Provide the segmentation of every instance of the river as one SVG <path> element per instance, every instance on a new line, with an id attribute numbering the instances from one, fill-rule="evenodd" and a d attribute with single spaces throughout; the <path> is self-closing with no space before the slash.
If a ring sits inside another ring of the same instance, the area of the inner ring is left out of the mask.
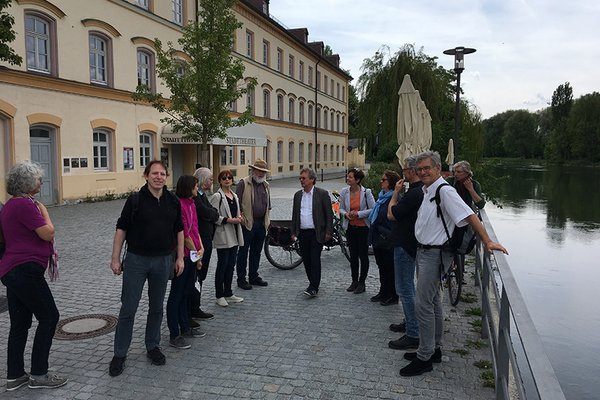
<path id="1" fill-rule="evenodd" d="M 599 301 L 600 285 L 600 168 L 584 167 L 534 166 L 515 167 L 507 165 L 495 167 L 495 174 L 511 177 L 502 185 L 501 209 L 490 203 L 485 208 L 500 241 L 510 251 L 509 262 L 565 395 L 568 399 L 589 400 L 600 397 L 600 339 L 600 306 L 595 303 Z"/>

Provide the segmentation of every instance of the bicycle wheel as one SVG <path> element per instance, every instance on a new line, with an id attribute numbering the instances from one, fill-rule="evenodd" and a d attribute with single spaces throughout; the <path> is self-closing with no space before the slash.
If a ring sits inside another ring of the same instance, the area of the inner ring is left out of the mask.
<path id="1" fill-rule="evenodd" d="M 342 252 L 348 261 L 349 263 L 350 261 L 350 256 L 347 244 L 347 240 L 345 234 L 342 233 L 340 229 L 336 232 L 337 236 L 337 241 L 340 247 Z"/>
<path id="2" fill-rule="evenodd" d="M 462 276 L 461 259 L 459 255 L 454 255 L 447 276 L 447 283 L 449 295 L 450 302 L 452 306 L 456 306 L 460 300 L 461 293 L 462 289 Z"/>
<path id="3" fill-rule="evenodd" d="M 302 259 L 300 255 L 297 242 L 294 243 L 288 246 L 278 246 L 270 244 L 270 240 L 267 235 L 264 246 L 265 255 L 268 261 L 274 266 L 279 269 L 288 270 L 295 268 L 302 263 Z"/>

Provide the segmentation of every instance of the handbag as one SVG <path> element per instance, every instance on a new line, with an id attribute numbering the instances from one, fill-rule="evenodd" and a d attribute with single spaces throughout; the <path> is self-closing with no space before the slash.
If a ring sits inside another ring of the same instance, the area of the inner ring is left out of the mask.
<path id="1" fill-rule="evenodd" d="M 47 271 L 49 278 L 51 282 L 58 280 L 59 276 L 59 259 L 58 254 L 54 247 L 54 243 L 51 243 L 51 250 L 52 252 L 49 258 L 48 263 Z"/>

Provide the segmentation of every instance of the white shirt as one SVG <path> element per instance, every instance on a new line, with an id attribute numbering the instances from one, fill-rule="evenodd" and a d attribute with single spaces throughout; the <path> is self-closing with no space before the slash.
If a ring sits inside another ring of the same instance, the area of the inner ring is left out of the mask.
<path id="1" fill-rule="evenodd" d="M 313 218 L 313 199 L 314 185 L 309 192 L 302 190 L 302 194 L 300 212 L 300 229 L 315 229 Z"/>
<path id="2" fill-rule="evenodd" d="M 422 188 L 424 195 L 422 203 L 418 211 L 415 226 L 415 237 L 420 244 L 429 245 L 443 245 L 448 239 L 443 223 L 441 218 L 437 216 L 437 207 L 434 198 L 438 186 L 447 182 L 441 177 L 428 187 L 424 186 Z M 465 219 L 474 213 L 468 205 L 464 202 L 453 187 L 449 186 L 445 186 L 440 191 L 440 205 L 449 234 L 452 235 L 455 226 L 463 227 L 469 223 Z"/>

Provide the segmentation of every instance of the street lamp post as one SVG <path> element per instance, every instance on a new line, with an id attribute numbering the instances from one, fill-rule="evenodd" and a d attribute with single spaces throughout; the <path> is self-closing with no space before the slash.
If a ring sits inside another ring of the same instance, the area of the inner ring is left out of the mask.
<path id="1" fill-rule="evenodd" d="M 458 158 L 459 144 L 460 116 L 460 78 L 461 74 L 464 69 L 464 54 L 470 54 L 476 52 L 476 49 L 472 48 L 466 48 L 461 46 L 453 49 L 450 49 L 443 51 L 444 54 L 449 55 L 454 55 L 455 59 L 454 64 L 454 70 L 457 76 L 456 96 L 455 113 L 455 120 L 454 143 L 454 153 Z"/>

